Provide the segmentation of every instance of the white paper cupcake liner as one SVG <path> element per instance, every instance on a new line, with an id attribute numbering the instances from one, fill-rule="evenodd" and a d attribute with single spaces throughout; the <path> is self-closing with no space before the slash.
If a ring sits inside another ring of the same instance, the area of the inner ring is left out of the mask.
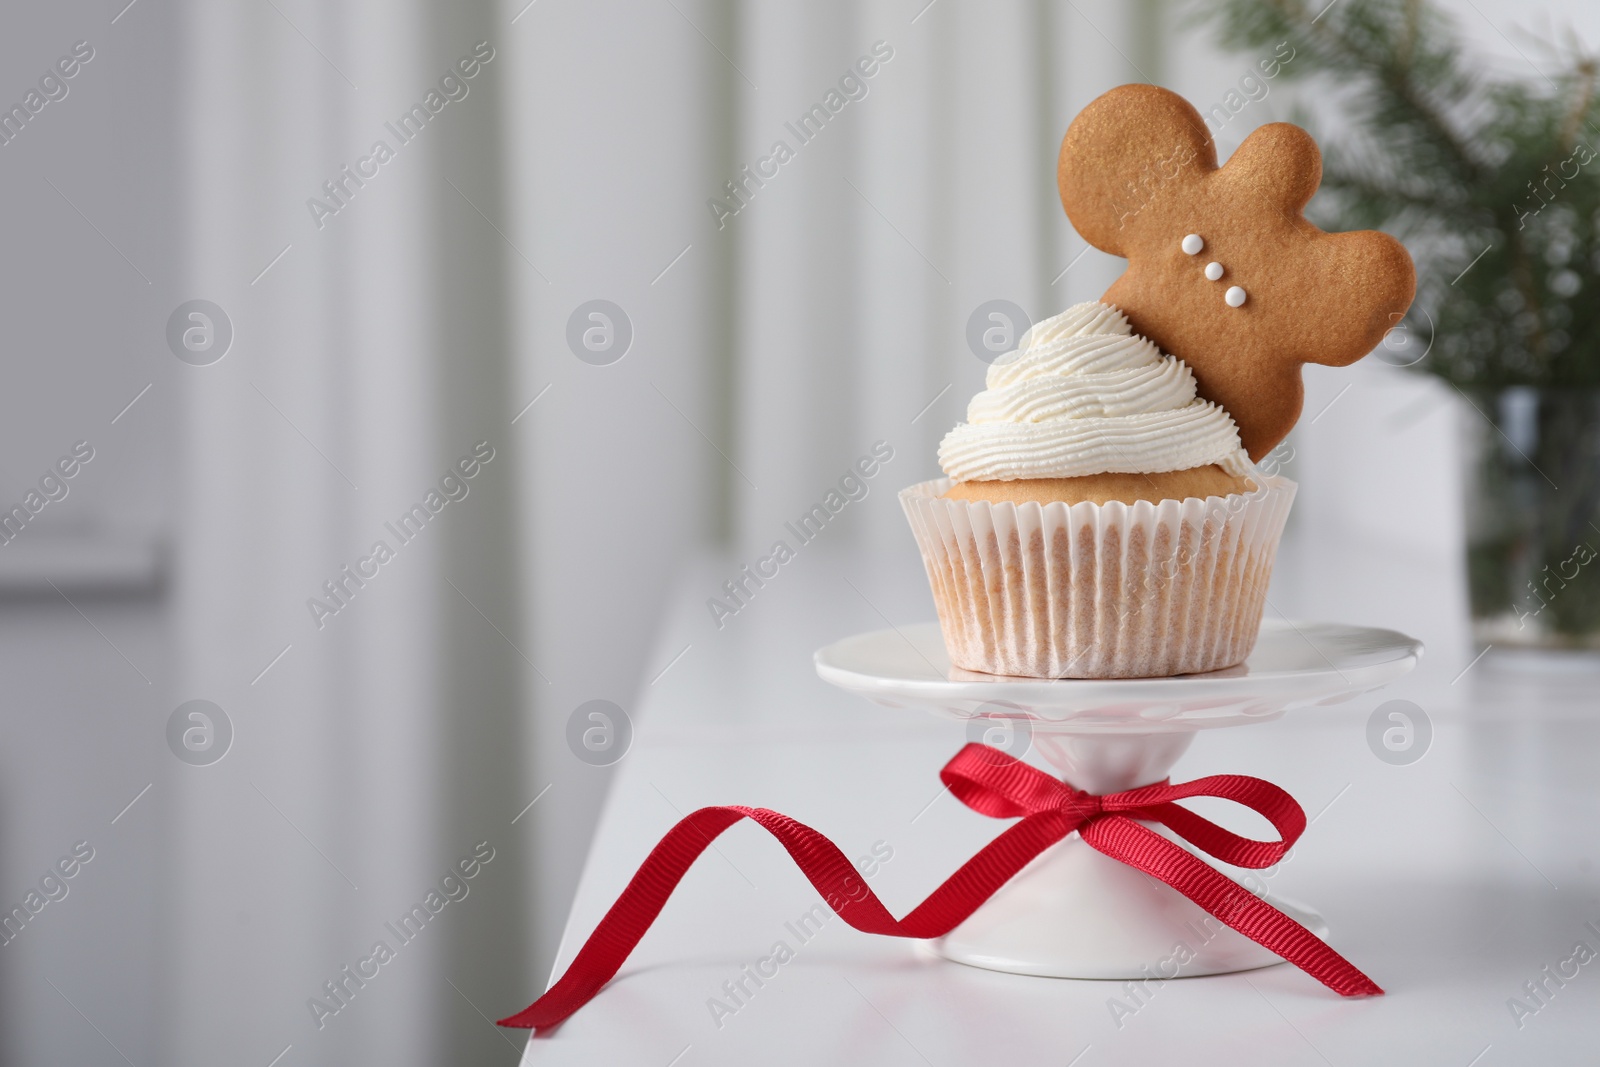
<path id="1" fill-rule="evenodd" d="M 954 666 L 985 673 L 1037 677 L 1111 678 L 1165 676 L 1222 669 L 1243 662 L 1255 644 L 1276 551 L 1297 486 L 1287 478 L 1251 473 L 1261 488 L 1247 494 L 1138 503 L 1020 504 L 946 500 L 949 479 L 923 482 L 899 493 L 927 570 L 948 651 Z"/>

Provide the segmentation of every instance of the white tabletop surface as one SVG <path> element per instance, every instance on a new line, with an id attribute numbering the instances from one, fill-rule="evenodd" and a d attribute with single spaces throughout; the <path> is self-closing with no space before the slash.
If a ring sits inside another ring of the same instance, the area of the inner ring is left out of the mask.
<path id="1" fill-rule="evenodd" d="M 523 1063 L 693 1067 L 704 1064 L 1073 1064 L 1397 1064 L 1453 1067 L 1600 1062 L 1600 957 L 1534 1003 L 1523 987 L 1570 958 L 1580 940 L 1599 953 L 1600 879 L 1600 670 L 1472 661 L 1450 598 L 1432 590 L 1454 578 L 1439 561 L 1397 560 L 1345 547 L 1345 558 L 1281 559 L 1268 613 L 1384 625 L 1414 633 L 1432 647 L 1413 676 L 1344 705 L 1294 712 L 1277 721 L 1202 732 L 1172 773 L 1175 782 L 1217 772 L 1260 775 L 1290 790 L 1314 822 L 1269 882 L 1272 893 L 1315 906 L 1330 922 L 1332 944 L 1389 991 L 1383 998 L 1344 1001 L 1292 966 L 1164 983 L 1136 1001 L 1117 983 L 1034 978 L 990 972 L 932 958 L 913 942 L 858 934 L 835 915 L 804 944 L 787 927 L 821 900 L 772 838 L 748 821 L 731 828 L 698 862 L 615 980 L 569 1021 L 528 1043 Z M 655 842 L 682 815 L 701 805 L 735 803 L 778 809 L 827 834 L 851 857 L 893 851 L 869 884 L 900 916 L 1007 824 L 975 815 L 941 792 L 937 771 L 965 740 L 962 725 L 916 711 L 887 709 L 824 684 L 813 672 L 812 651 L 844 635 L 932 617 L 917 559 L 828 555 L 820 549 L 791 563 L 718 632 L 703 603 L 738 566 L 712 563 L 687 577 L 657 649 L 660 664 L 688 649 L 639 699 L 633 747 L 621 762 L 567 926 L 556 969 L 563 969 Z M 1424 758 L 1406 767 L 1385 764 L 1367 747 L 1367 718 L 1381 702 L 1412 700 L 1430 717 L 1435 735 Z M 795 955 L 731 1014 L 713 1017 L 713 1001 L 781 939 Z M 1237 831 L 1266 836 L 1265 823 L 1219 802 L 1192 806 Z M 1514 996 L 1539 1010 L 1516 1021 L 1507 1003 Z M 1113 999 L 1137 1010 L 1113 1015 Z"/>

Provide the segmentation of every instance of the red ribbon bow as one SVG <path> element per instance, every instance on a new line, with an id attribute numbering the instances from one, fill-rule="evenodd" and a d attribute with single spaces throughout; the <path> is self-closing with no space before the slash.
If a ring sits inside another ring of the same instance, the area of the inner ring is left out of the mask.
<path id="1" fill-rule="evenodd" d="M 988 817 L 1021 819 L 982 849 L 900 921 L 861 882 L 847 857 L 823 835 L 777 811 L 739 806 L 701 807 L 677 823 L 654 849 L 559 980 L 529 1008 L 500 1021 L 500 1025 L 540 1029 L 558 1024 L 588 1002 L 615 974 L 648 929 L 689 867 L 721 832 L 745 817 L 755 821 L 777 838 L 828 904 L 851 926 L 866 933 L 924 939 L 949 933 L 1042 851 L 1075 831 L 1092 847 L 1173 887 L 1226 925 L 1266 947 L 1344 997 L 1381 994 L 1383 990 L 1313 933 L 1178 845 L 1134 820 L 1159 822 L 1201 850 L 1237 867 L 1264 868 L 1278 861 L 1306 828 L 1304 812 L 1291 796 L 1273 784 L 1248 776 L 1217 775 L 1174 786 L 1165 781 L 1102 797 L 1082 792 L 1019 760 L 981 744 L 968 744 L 941 770 L 941 781 L 968 807 Z M 1257 841 L 1236 835 L 1174 803 L 1198 795 L 1234 801 L 1268 818 L 1281 840 Z"/>

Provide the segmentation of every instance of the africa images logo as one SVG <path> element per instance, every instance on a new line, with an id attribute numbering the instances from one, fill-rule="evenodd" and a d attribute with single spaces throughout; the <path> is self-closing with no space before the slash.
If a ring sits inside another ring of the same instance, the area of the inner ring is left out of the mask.
<path id="1" fill-rule="evenodd" d="M 394 145 L 381 138 L 374 141 L 368 154 L 357 159 L 353 169 L 346 163 L 334 177 L 324 182 L 322 188 L 326 198 L 310 197 L 306 203 L 312 222 L 319 231 L 325 227 L 327 219 L 340 213 L 366 184 L 380 174 L 382 167 L 398 157 L 398 148 L 411 143 L 450 103 L 465 100 L 470 92 L 470 82 L 497 56 L 494 48 L 486 41 L 479 41 L 469 55 L 463 57 L 440 77 L 436 88 L 430 88 L 420 102 L 416 102 L 395 121 L 384 124 L 394 140 Z"/>
<path id="2" fill-rule="evenodd" d="M 346 965 L 324 983 L 319 994 L 307 998 L 306 1006 L 318 1031 L 325 1027 L 328 1019 L 348 1008 L 359 993 L 382 973 L 384 968 L 398 958 L 401 950 L 413 943 L 448 905 L 464 901 L 472 891 L 470 883 L 498 855 L 491 842 L 484 840 L 477 843 L 470 854 L 462 857 L 441 876 L 425 895 L 397 919 L 383 923 L 387 934 L 374 942 L 368 955 L 358 958 L 354 964 Z"/>
<path id="3" fill-rule="evenodd" d="M 768 152 L 751 164 L 742 164 L 736 177 L 723 183 L 726 197 L 709 197 L 706 203 L 719 231 L 726 227 L 727 220 L 741 213 L 760 190 L 780 173 L 781 168 L 796 158 L 799 150 L 817 138 L 831 121 L 843 111 L 849 103 L 865 99 L 870 90 L 869 83 L 895 55 L 894 48 L 882 39 L 872 45 L 870 54 L 863 55 L 837 79 L 836 87 L 830 87 L 820 102 L 813 104 L 794 121 L 786 121 L 783 126 L 794 137 L 794 146 L 785 138 L 775 139 Z"/>
<path id="4" fill-rule="evenodd" d="M 817 539 L 829 523 L 839 516 L 850 503 L 865 499 L 870 491 L 870 481 L 895 455 L 890 442 L 879 440 L 840 476 L 836 488 L 830 488 L 819 503 L 814 504 L 796 520 L 783 524 L 796 543 L 793 547 L 783 538 L 776 540 L 767 555 L 757 558 L 754 564 L 743 566 L 736 575 L 723 583 L 721 597 L 707 597 L 706 605 L 715 629 L 723 630 L 727 619 L 739 614 L 754 599 L 756 592 L 777 576 L 784 565 L 796 558 L 797 550 Z"/>
<path id="5" fill-rule="evenodd" d="M 420 502 L 413 504 L 393 522 L 385 522 L 384 527 L 394 538 L 395 546 L 380 538 L 374 542 L 367 555 L 359 557 L 353 565 L 347 563 L 333 577 L 323 582 L 322 589 L 325 599 L 314 596 L 307 598 L 306 605 L 315 628 L 321 631 L 328 620 L 348 607 L 369 582 L 377 578 L 385 566 L 398 558 L 399 549 L 416 540 L 431 521 L 439 515 L 449 503 L 464 501 L 470 493 L 469 483 L 497 456 L 493 446 L 486 440 L 475 443 L 470 455 L 463 456 L 439 478 L 436 488 L 431 486 Z"/>

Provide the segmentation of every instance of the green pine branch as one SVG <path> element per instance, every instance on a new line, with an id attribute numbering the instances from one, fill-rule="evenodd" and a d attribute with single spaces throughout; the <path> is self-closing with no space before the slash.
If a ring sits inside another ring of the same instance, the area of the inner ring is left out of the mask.
<path id="1" fill-rule="evenodd" d="M 1600 386 L 1600 108 L 1596 60 L 1576 40 L 1538 44 L 1541 77 L 1520 81 L 1492 79 L 1481 59 L 1465 53 L 1450 16 L 1424 0 L 1221 0 L 1196 13 L 1231 50 L 1267 53 L 1286 40 L 1297 52 L 1282 74 L 1312 84 L 1353 122 L 1356 132 L 1324 143 L 1324 186 L 1312 207 L 1315 218 L 1331 229 L 1385 228 L 1406 239 L 1419 267 L 1418 317 L 1437 324 L 1429 357 L 1418 366 L 1466 388 L 1523 384 L 1559 387 Z"/>

